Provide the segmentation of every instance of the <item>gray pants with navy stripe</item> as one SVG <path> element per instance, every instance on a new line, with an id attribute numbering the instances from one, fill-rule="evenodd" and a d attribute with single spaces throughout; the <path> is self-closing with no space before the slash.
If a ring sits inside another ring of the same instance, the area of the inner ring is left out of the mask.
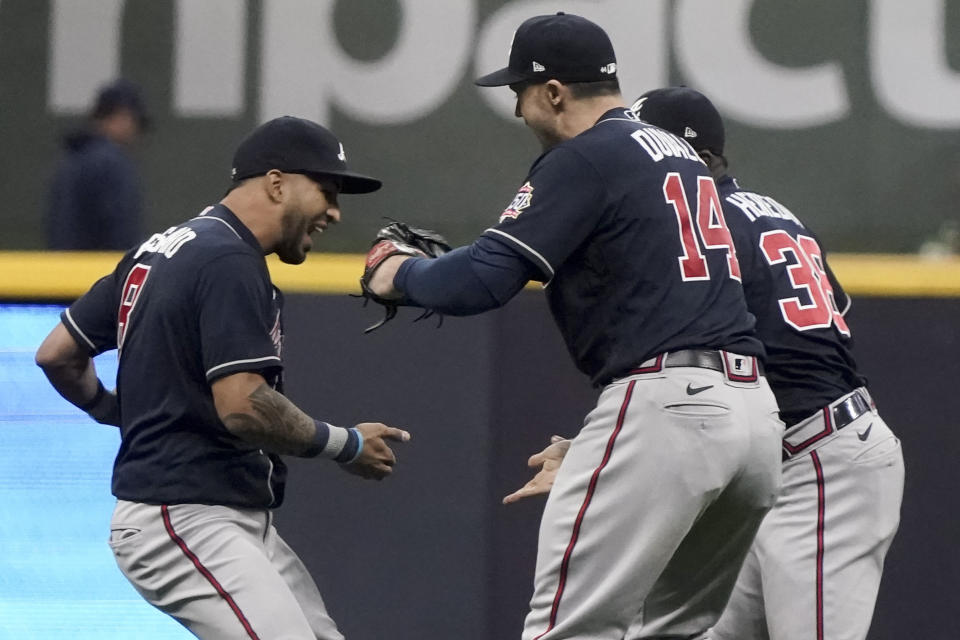
<path id="1" fill-rule="evenodd" d="M 607 386 L 569 449 L 548 498 L 541 523 L 534 589 L 522 639 L 553 640 L 564 638 L 621 640 L 643 605 L 644 637 L 690 637 L 706 631 L 721 614 L 758 526 L 775 501 L 780 487 L 782 425 L 775 400 L 764 377 L 752 383 L 731 382 L 724 373 L 703 368 L 679 367 L 622 378 Z"/>
<path id="2" fill-rule="evenodd" d="M 898 528 L 904 485 L 904 464 L 900 443 L 874 407 L 837 431 L 824 422 L 829 410 L 853 394 L 849 394 L 786 432 L 785 443 L 797 445 L 793 456 L 783 464 L 783 489 L 779 500 L 763 522 L 742 569 L 729 604 L 709 637 L 714 640 L 863 640 L 868 634 L 887 552 Z"/>
<path id="3" fill-rule="evenodd" d="M 317 587 L 305 566 L 279 535 L 272 523 L 272 513 L 268 510 L 192 504 L 161 506 L 118 500 L 112 519 L 110 544 L 120 569 L 137 590 L 148 602 L 177 620 L 202 640 L 265 640 L 342 640 L 342 636 L 329 616 Z"/>

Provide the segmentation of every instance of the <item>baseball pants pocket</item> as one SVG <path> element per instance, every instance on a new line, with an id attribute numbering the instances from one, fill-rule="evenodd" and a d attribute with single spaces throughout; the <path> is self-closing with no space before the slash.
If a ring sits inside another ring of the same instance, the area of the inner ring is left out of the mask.
<path id="1" fill-rule="evenodd" d="M 850 461 L 856 464 L 868 464 L 885 460 L 889 460 L 898 457 L 900 454 L 901 447 L 899 439 L 892 435 L 856 453 Z"/>
<path id="2" fill-rule="evenodd" d="M 138 537 L 142 534 L 142 529 L 135 527 L 130 527 L 122 525 L 112 525 L 110 536 L 108 543 L 111 548 L 116 550 L 126 544 L 130 544 L 136 542 Z"/>
<path id="3" fill-rule="evenodd" d="M 135 503 L 123 501 L 118 501 L 111 524 L 110 536 L 108 543 L 119 569 L 143 598 L 152 603 L 157 597 L 158 585 L 150 580 L 152 562 L 151 557 L 160 533 L 153 530 L 143 516 L 145 511 L 143 507 Z"/>
<path id="4" fill-rule="evenodd" d="M 715 401 L 702 401 L 696 402 L 688 400 L 683 400 L 665 404 L 663 408 L 665 412 L 682 417 L 715 417 L 729 414 L 731 410 L 729 406 Z"/>

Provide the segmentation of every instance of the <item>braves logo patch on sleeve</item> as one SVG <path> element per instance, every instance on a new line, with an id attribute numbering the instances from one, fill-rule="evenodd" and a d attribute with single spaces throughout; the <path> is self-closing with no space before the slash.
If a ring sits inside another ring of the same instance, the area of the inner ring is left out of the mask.
<path id="1" fill-rule="evenodd" d="M 526 182 L 520 189 L 514 198 L 501 215 L 499 221 L 502 222 L 506 219 L 516 219 L 520 214 L 524 210 L 530 206 L 532 198 L 532 193 L 534 189 L 530 182 Z"/>

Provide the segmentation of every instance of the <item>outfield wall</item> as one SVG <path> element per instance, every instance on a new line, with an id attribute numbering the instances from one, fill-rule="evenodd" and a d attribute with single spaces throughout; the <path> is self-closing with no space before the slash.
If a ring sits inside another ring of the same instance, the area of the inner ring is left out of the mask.
<path id="1" fill-rule="evenodd" d="M 517 637 L 530 592 L 540 500 L 504 507 L 499 498 L 527 480 L 526 458 L 555 433 L 573 436 L 597 393 L 571 365 L 539 291 L 528 288 L 503 309 L 475 318 L 447 318 L 439 329 L 431 320 L 412 324 L 416 312 L 404 309 L 395 321 L 368 336 L 361 331 L 380 316 L 351 297 L 362 260 L 360 256 L 313 256 L 304 266 L 293 268 L 270 263 L 275 278 L 287 292 L 285 356 L 287 394 L 309 413 L 343 424 L 375 419 L 409 429 L 415 438 L 398 449 L 400 464 L 394 476 L 382 483 L 363 482 L 322 461 L 292 460 L 288 502 L 278 511 L 278 527 L 315 574 L 333 615 L 351 640 L 387 637 L 414 640 L 445 637 L 472 640 Z M 945 640 L 959 637 L 958 604 L 960 519 L 954 509 L 960 434 L 952 402 L 960 372 L 960 273 L 957 262 L 930 263 L 904 258 L 878 262 L 874 257 L 836 256 L 831 261 L 855 300 L 848 317 L 856 342 L 856 355 L 884 418 L 903 440 L 907 476 L 901 530 L 892 547 L 870 640 L 890 640 L 917 637 Z M 116 254 L 52 255 L 0 253 L 0 300 L 70 299 L 116 262 Z M 38 426 L 38 449 L 45 446 L 43 426 Z M 901 290 L 926 292 L 925 296 L 903 297 Z"/>
<path id="2" fill-rule="evenodd" d="M 412 311 L 370 336 L 359 333 L 376 315 L 345 296 L 292 296 L 288 299 L 286 352 L 288 393 L 309 411 L 339 421 L 378 419 L 410 429 L 415 439 L 399 449 L 400 468 L 383 486 L 370 487 L 309 461 L 294 461 L 288 502 L 279 515 L 280 528 L 321 580 L 330 607 L 351 638 L 377 638 L 386 622 L 396 638 L 517 638 L 529 597 L 541 500 L 502 507 L 498 499 L 527 480 L 526 458 L 554 433 L 573 435 L 596 396 L 584 377 L 574 371 L 539 293 L 528 290 L 500 311 L 470 319 L 448 318 L 438 330 L 427 321 L 411 325 Z M 897 298 L 859 297 L 848 316 L 856 341 L 856 355 L 883 417 L 902 439 L 907 472 L 901 529 L 891 549 L 870 640 L 949 639 L 960 637 L 958 607 L 960 517 L 955 510 L 960 427 L 952 400 L 960 374 L 960 298 Z M 385 602 L 379 614 L 357 604 L 362 602 Z M 369 549 L 359 558 L 350 550 Z"/>

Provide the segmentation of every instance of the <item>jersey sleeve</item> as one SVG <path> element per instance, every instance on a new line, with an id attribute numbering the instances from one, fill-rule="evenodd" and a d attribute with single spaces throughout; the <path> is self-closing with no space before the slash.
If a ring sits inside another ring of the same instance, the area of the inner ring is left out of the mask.
<path id="1" fill-rule="evenodd" d="M 218 257 L 201 268 L 196 290 L 203 368 L 209 382 L 233 373 L 276 369 L 282 366 L 280 354 L 280 303 L 256 256 L 243 253 L 234 253 Z"/>
<path id="2" fill-rule="evenodd" d="M 546 154 L 535 164 L 525 183 L 500 217 L 499 223 L 483 233 L 513 247 L 537 267 L 540 282 L 549 282 L 556 271 L 590 234 L 599 222 L 599 212 L 603 209 L 605 188 L 601 177 L 595 167 L 576 151 L 560 147 Z"/>
<path id="3" fill-rule="evenodd" d="M 530 261 L 506 243 L 482 234 L 472 245 L 453 250 L 435 259 L 411 258 L 402 263 L 394 279 L 395 286 L 405 294 L 406 303 L 452 315 L 468 315 L 480 313 L 501 306 L 518 293 L 531 278 L 536 276 L 537 270 Z"/>
<path id="4" fill-rule="evenodd" d="M 114 272 L 98 280 L 89 291 L 61 313 L 61 321 L 76 341 L 87 348 L 92 356 L 117 348 L 117 318 L 119 303 L 117 299 L 117 282 L 119 277 L 119 267 Z"/>

